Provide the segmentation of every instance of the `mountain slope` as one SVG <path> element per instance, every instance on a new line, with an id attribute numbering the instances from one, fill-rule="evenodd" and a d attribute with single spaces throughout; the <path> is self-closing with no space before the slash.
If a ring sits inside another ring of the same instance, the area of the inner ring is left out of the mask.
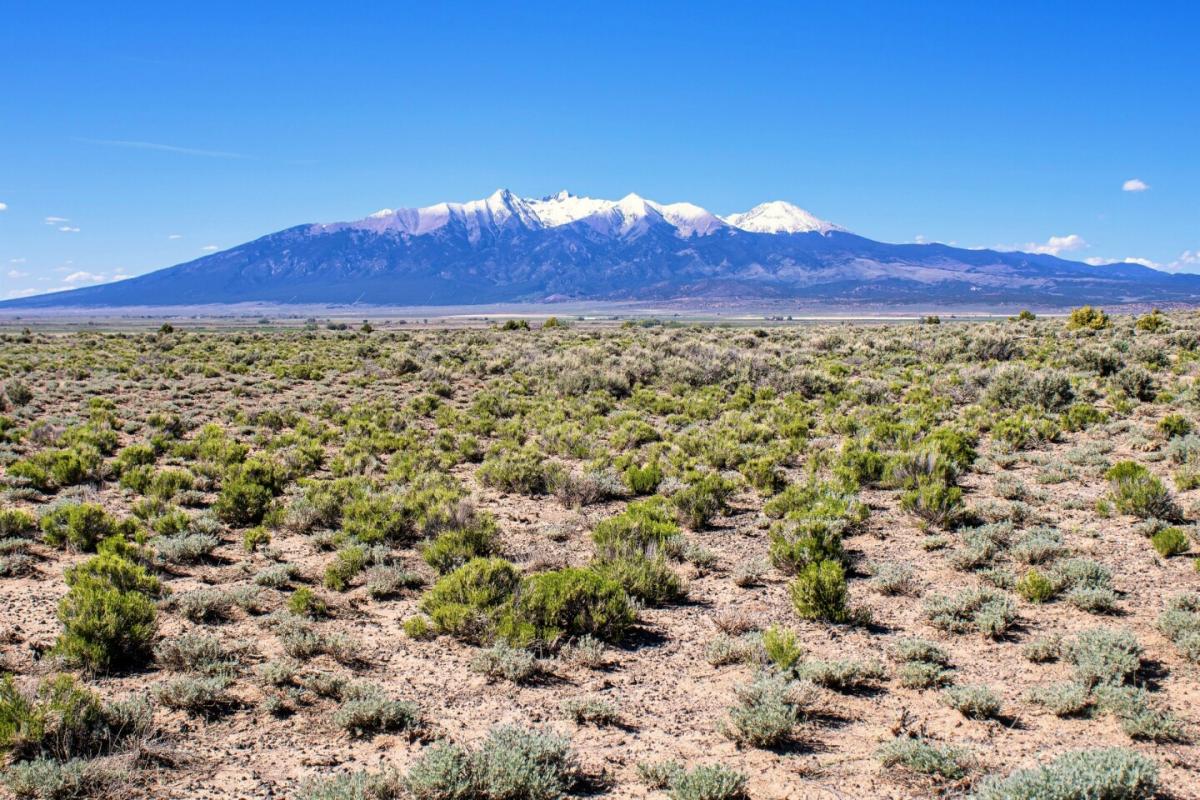
<path id="1" fill-rule="evenodd" d="M 721 218 L 687 202 L 664 205 L 630 194 L 618 201 L 579 198 L 564 192 L 535 201 L 501 190 L 483 200 L 377 212 L 358 222 L 296 226 L 197 260 L 116 283 L 9 301 L 0 307 L 23 308 L 179 305 L 249 302 L 322 304 L 445 305 L 576 300 L 672 301 L 732 304 L 815 301 L 848 304 L 950 304 L 1015 303 L 1056 307 L 1083 303 L 1200 302 L 1200 277 L 1171 275 L 1130 263 L 1095 267 L 1044 255 L 960 249 L 942 245 L 892 245 L 857 236 L 785 202 L 766 203 L 747 212 Z"/>

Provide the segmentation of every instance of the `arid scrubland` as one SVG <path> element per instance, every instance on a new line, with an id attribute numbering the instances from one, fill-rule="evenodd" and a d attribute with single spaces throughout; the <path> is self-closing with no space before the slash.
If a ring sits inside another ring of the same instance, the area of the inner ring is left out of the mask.
<path id="1" fill-rule="evenodd" d="M 589 796 L 722 800 L 726 798 L 1200 798 L 1200 582 L 1195 524 L 1200 512 L 1200 313 L 1112 316 L 1082 308 L 1066 319 L 758 327 L 512 323 L 492 329 L 409 328 L 190 330 L 187 324 L 139 332 L 11 332 L 0 336 L 0 793 L 37 798 L 87 797 L 510 800 Z"/>

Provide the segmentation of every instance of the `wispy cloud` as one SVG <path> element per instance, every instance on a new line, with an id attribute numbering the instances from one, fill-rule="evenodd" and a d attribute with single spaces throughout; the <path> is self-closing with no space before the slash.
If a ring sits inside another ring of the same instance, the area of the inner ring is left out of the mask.
<path id="1" fill-rule="evenodd" d="M 177 240 L 183 238 L 181 234 L 169 234 L 167 238 L 170 240 Z"/>
<path id="2" fill-rule="evenodd" d="M 80 228 L 67 225 L 58 227 L 59 232 L 72 233 L 76 233 L 80 232 Z"/>
<path id="3" fill-rule="evenodd" d="M 85 271 L 76 271 L 63 278 L 63 282 L 67 284 L 92 283 L 98 283 L 107 280 L 106 275 Z"/>
<path id="4" fill-rule="evenodd" d="M 6 292 L 5 297 L 7 299 L 11 299 L 30 296 L 41 293 L 44 290 L 33 288 L 29 289 L 13 290 Z"/>
<path id="5" fill-rule="evenodd" d="M 57 225 L 68 222 L 70 219 L 58 216 L 48 216 L 44 218 L 45 224 L 50 225 Z"/>
<path id="6" fill-rule="evenodd" d="M 30 273 L 22 271 L 16 269 L 12 269 L 6 273 L 7 277 L 16 279 L 19 278 L 29 277 Z"/>
<path id="7" fill-rule="evenodd" d="M 1132 178 L 1123 182 L 1122 190 L 1126 192 L 1144 192 L 1150 188 L 1149 184 L 1137 178 Z"/>
<path id="8" fill-rule="evenodd" d="M 81 139 L 79 141 L 105 146 L 154 151 L 210 158 L 233 159 L 247 159 L 252 157 L 247 155 L 233 152 L 212 150 L 179 146 L 161 143 L 143 141 L 127 140 Z"/>
<path id="9" fill-rule="evenodd" d="M 217 245 L 207 245 L 201 248 L 205 252 L 214 252 L 220 249 Z"/>

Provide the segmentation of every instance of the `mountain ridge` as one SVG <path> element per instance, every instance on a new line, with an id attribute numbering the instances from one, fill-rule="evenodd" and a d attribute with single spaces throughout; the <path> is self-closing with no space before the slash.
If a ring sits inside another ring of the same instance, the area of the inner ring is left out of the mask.
<path id="1" fill-rule="evenodd" d="M 941 244 L 890 244 L 861 237 L 789 203 L 775 200 L 723 218 L 691 203 L 661 204 L 631 193 L 616 201 L 575 196 L 565 191 L 535 200 L 501 189 L 480 200 L 415 208 L 384 209 L 357 221 L 297 225 L 201 258 L 119 282 L 5 301 L 0 308 L 160 306 L 251 302 L 428 306 L 519 302 L 696 300 L 737 304 L 808 302 L 892 304 L 1021 304 L 1064 307 L 1084 303 L 1200 303 L 1200 276 L 1172 275 L 1134 264 L 1088 265 L 1042 254 L 961 249 Z"/>

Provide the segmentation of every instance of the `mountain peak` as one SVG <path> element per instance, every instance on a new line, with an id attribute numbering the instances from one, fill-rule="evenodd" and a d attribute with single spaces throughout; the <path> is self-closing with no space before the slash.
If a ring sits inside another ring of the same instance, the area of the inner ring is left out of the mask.
<path id="1" fill-rule="evenodd" d="M 844 229 L 827 221 L 820 219 L 806 210 L 785 201 L 776 200 L 760 204 L 746 212 L 733 214 L 723 218 L 726 223 L 745 231 L 774 234 L 783 233 L 800 233 L 817 232 L 823 234 Z"/>

